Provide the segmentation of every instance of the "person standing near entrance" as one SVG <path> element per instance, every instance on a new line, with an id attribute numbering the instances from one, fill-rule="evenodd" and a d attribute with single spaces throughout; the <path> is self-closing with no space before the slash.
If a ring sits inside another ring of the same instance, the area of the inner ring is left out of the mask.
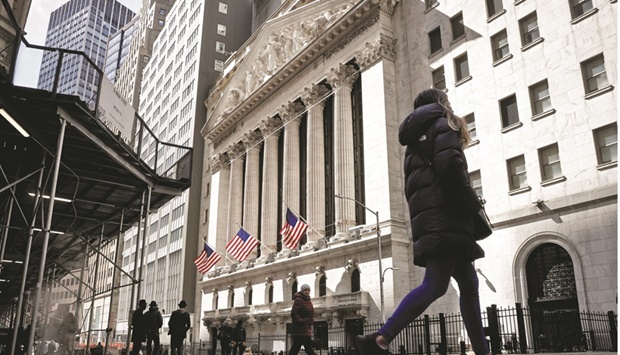
<path id="1" fill-rule="evenodd" d="M 237 355 L 237 349 L 238 351 L 238 355 L 242 355 L 245 351 L 246 345 L 246 331 L 243 325 L 243 321 L 239 319 L 233 331 L 233 342 L 232 355 Z"/>
<path id="2" fill-rule="evenodd" d="M 152 301 L 149 305 L 149 310 L 145 313 L 146 329 L 146 334 L 147 342 L 146 349 L 147 355 L 155 355 L 159 354 L 160 346 L 160 338 L 159 333 L 160 329 L 163 325 L 163 318 L 161 313 L 158 308 L 156 301 Z"/>
<path id="3" fill-rule="evenodd" d="M 287 355 L 297 355 L 303 344 L 306 354 L 311 355 L 316 355 L 313 348 L 312 341 L 312 333 L 314 309 L 310 297 L 310 286 L 306 284 L 303 284 L 299 292 L 294 295 L 294 302 L 291 311 L 293 344 Z"/>
<path id="4" fill-rule="evenodd" d="M 403 122 L 399 129 L 399 142 L 407 147 L 405 153 L 405 193 L 408 203 L 414 247 L 413 264 L 427 268 L 422 284 L 406 295 L 392 315 L 378 332 L 370 335 L 356 337 L 356 348 L 363 355 L 373 355 L 388 354 L 389 345 L 402 330 L 419 316 L 437 299 L 445 294 L 453 277 L 459 285 L 461 314 L 475 355 L 484 355 L 489 353 L 482 324 L 478 289 L 479 283 L 476 271 L 472 265 L 473 261 L 484 256 L 484 252 L 475 240 L 485 237 L 474 230 L 474 220 L 482 206 L 480 200 L 471 186 L 464 149 L 471 141 L 466 121 L 454 114 L 445 92 L 435 89 L 427 89 L 418 94 L 414 101 L 414 110 Z"/>
<path id="5" fill-rule="evenodd" d="M 142 342 L 146 341 L 146 325 L 144 311 L 147 307 L 146 299 L 140 299 L 138 309 L 135 310 L 132 316 L 132 338 L 133 348 L 131 352 L 132 355 L 138 355 L 142 347 Z"/>
<path id="6" fill-rule="evenodd" d="M 183 355 L 183 343 L 187 332 L 191 326 L 190 315 L 185 309 L 187 304 L 183 299 L 178 305 L 179 309 L 172 312 L 168 325 L 169 327 L 169 331 L 168 333 L 171 337 L 171 355 Z"/>

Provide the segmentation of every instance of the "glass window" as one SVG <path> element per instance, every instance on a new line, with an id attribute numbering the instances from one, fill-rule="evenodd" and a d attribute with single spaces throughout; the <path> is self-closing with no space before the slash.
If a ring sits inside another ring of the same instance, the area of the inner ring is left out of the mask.
<path id="1" fill-rule="evenodd" d="M 221 2 L 219 2 L 219 12 L 222 13 L 227 14 L 228 6 L 228 5 Z"/>
<path id="2" fill-rule="evenodd" d="M 505 128 L 519 122 L 518 108 L 517 105 L 516 95 L 514 94 L 510 96 L 501 100 L 500 101 L 500 105 L 502 121 L 502 128 Z"/>
<path id="3" fill-rule="evenodd" d="M 216 51 L 219 53 L 224 53 L 225 55 L 225 43 L 217 41 L 216 42 Z"/>
<path id="4" fill-rule="evenodd" d="M 469 175 L 470 179 L 470 184 L 471 186 L 479 197 L 482 197 L 483 195 L 482 187 L 480 170 L 476 170 L 478 171 L 471 172 Z"/>
<path id="5" fill-rule="evenodd" d="M 438 89 L 442 90 L 446 88 L 444 67 L 442 66 L 432 72 L 433 87 L 437 89 Z"/>
<path id="6" fill-rule="evenodd" d="M 575 18 L 580 16 L 589 11 L 593 9 L 593 7 L 592 0 L 570 0 L 571 2 L 571 9 L 572 17 Z"/>
<path id="7" fill-rule="evenodd" d="M 225 36 L 226 34 L 226 26 L 221 24 L 218 24 L 217 27 L 217 33 L 220 35 Z"/>
<path id="8" fill-rule="evenodd" d="M 494 61 L 502 59 L 510 54 L 509 50 L 509 46 L 507 38 L 507 34 L 506 30 L 503 30 L 491 37 L 493 52 L 493 57 Z"/>
<path id="9" fill-rule="evenodd" d="M 552 109 L 548 84 L 547 80 L 542 81 L 529 87 L 531 101 L 532 107 L 532 115 L 536 115 L 550 110 Z"/>
<path id="10" fill-rule="evenodd" d="M 497 14 L 502 11 L 504 10 L 502 0 L 486 0 L 487 9 L 488 17 L 491 17 Z"/>
<path id="11" fill-rule="evenodd" d="M 465 116 L 464 119 L 465 120 L 467 124 L 467 128 L 469 132 L 471 140 L 473 141 L 477 139 L 477 135 L 476 128 L 474 112 Z"/>
<path id="12" fill-rule="evenodd" d="M 540 38 L 540 34 L 538 25 L 536 12 L 534 12 L 519 21 L 520 29 L 521 33 L 522 47 Z"/>
<path id="13" fill-rule="evenodd" d="M 462 12 L 459 12 L 458 14 L 451 18 L 450 23 L 451 21 L 451 23 L 452 34 L 453 40 L 465 35 L 465 29 L 463 20 L 463 16 Z"/>
<path id="14" fill-rule="evenodd" d="M 160 20 L 162 19 L 158 20 L 158 25 L 159 27 L 163 27 L 165 23 L 164 24 L 164 20 Z"/>
<path id="15" fill-rule="evenodd" d="M 594 130 L 594 139 L 597 152 L 598 164 L 603 164 L 617 161 L 617 125 L 618 124 L 614 123 Z"/>
<path id="16" fill-rule="evenodd" d="M 455 75 L 456 79 L 457 82 L 466 78 L 470 76 L 468 64 L 468 58 L 467 53 L 465 53 L 454 60 L 455 71 Z"/>
<path id="17" fill-rule="evenodd" d="M 215 59 L 214 69 L 217 71 L 223 71 L 224 63 L 223 61 Z"/>
<path id="18" fill-rule="evenodd" d="M 323 275 L 320 277 L 319 284 L 319 297 L 326 296 L 326 290 L 327 292 L 326 283 L 326 279 L 325 275 Z"/>
<path id="19" fill-rule="evenodd" d="M 510 190 L 515 190 L 527 186 L 527 177 L 526 173 L 524 156 L 522 155 L 511 159 L 507 161 L 507 164 L 509 179 Z"/>
<path id="20" fill-rule="evenodd" d="M 164 8 L 160 8 L 159 12 L 161 16 L 162 14 L 162 16 L 166 15 L 166 10 Z"/>
<path id="21" fill-rule="evenodd" d="M 604 58 L 602 54 L 601 54 L 588 60 L 581 63 L 582 71 L 585 83 L 585 88 L 586 94 L 596 91 L 610 84 L 607 79 Z"/>
<path id="22" fill-rule="evenodd" d="M 356 292 L 360 291 L 361 287 L 360 286 L 360 274 L 358 269 L 357 268 L 353 270 L 351 277 L 351 292 Z"/>
<path id="23" fill-rule="evenodd" d="M 425 0 L 426 8 L 427 9 L 429 9 L 436 5 L 439 2 L 436 0 Z"/>
<path id="24" fill-rule="evenodd" d="M 438 27 L 432 31 L 428 34 L 430 42 L 430 48 L 431 54 L 432 54 L 438 51 L 442 48 L 441 36 L 440 27 Z"/>
<path id="25" fill-rule="evenodd" d="M 550 180 L 562 177 L 562 174 L 558 146 L 556 143 L 547 147 L 542 148 L 538 150 L 541 169 L 541 175 L 542 181 Z"/>

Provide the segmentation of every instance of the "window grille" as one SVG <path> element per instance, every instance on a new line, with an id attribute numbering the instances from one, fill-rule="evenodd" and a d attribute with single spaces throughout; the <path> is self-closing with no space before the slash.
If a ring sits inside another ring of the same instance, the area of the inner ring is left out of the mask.
<path id="1" fill-rule="evenodd" d="M 502 120 L 502 128 L 508 127 L 519 122 L 519 117 L 516 96 L 514 94 L 500 101 L 501 112 Z"/>

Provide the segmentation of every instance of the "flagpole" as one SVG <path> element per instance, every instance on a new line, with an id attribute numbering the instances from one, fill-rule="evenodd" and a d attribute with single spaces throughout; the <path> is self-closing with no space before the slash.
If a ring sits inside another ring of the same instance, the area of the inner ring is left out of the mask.
<path id="1" fill-rule="evenodd" d="M 212 247 L 212 248 L 215 252 L 219 252 L 222 255 L 228 260 L 229 260 L 233 263 L 235 263 L 235 261 L 231 259 L 227 256 L 226 257 L 226 253 L 223 253 L 216 248 L 217 247 Z M 203 239 L 204 244 L 205 244 L 211 248 L 211 247 L 206 240 Z"/>
<path id="2" fill-rule="evenodd" d="M 272 250 L 260 240 L 256 238 L 255 238 L 259 243 L 259 244 L 267 249 L 272 253 L 274 253 L 275 256 L 275 252 Z M 235 223 L 241 228 L 245 230 L 246 230 L 243 226 L 238 223 Z"/>
<path id="3" fill-rule="evenodd" d="M 287 207 L 289 209 L 294 213 L 307 225 L 323 239 L 326 243 L 327 245 L 327 241 L 324 235 L 323 235 L 310 224 L 309 225 L 308 221 L 304 218 L 297 212 L 292 208 L 289 206 L 287 202 L 283 200 L 284 203 Z"/>

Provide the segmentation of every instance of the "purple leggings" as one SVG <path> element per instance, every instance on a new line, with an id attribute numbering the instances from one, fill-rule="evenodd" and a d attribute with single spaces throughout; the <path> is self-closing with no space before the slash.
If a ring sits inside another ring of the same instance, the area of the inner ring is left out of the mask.
<path id="1" fill-rule="evenodd" d="M 418 317 L 437 299 L 446 293 L 449 285 L 450 277 L 454 277 L 459 286 L 460 296 L 460 308 L 464 324 L 467 331 L 474 351 L 476 355 L 486 355 L 489 351 L 482 325 L 478 289 L 478 278 L 472 263 L 455 259 L 440 259 L 428 260 L 423 283 L 411 291 L 401 302 L 395 311 L 378 333 L 390 342 L 410 323 Z"/>

